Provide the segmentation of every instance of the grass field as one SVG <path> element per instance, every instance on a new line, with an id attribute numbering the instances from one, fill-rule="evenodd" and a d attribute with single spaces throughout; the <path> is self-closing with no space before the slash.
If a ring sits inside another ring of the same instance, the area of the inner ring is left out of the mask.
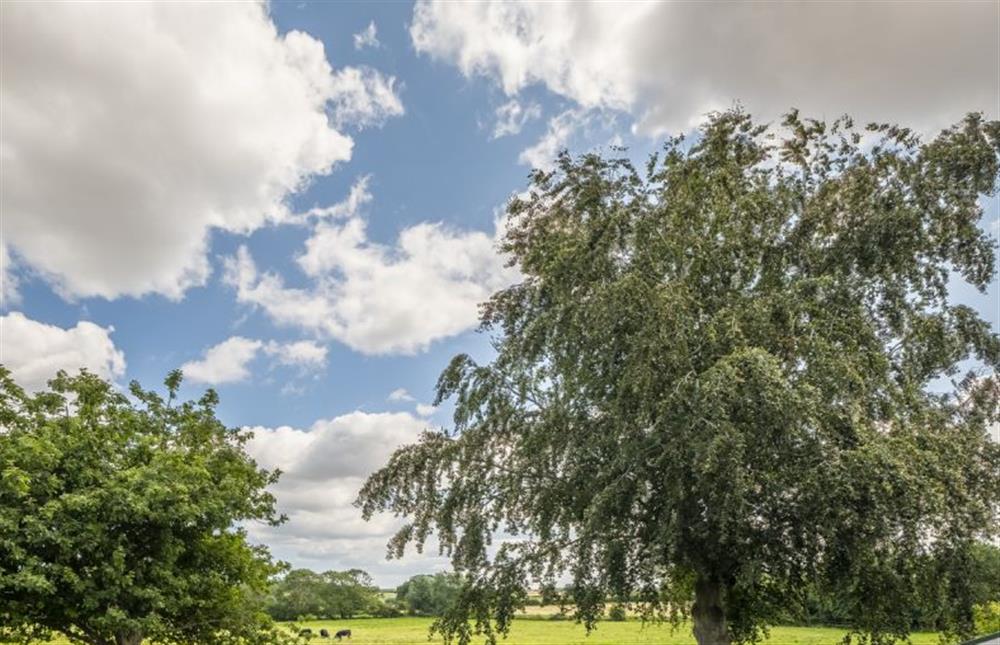
<path id="1" fill-rule="evenodd" d="M 637 620 L 622 622 L 603 622 L 588 636 L 583 627 L 572 622 L 534 619 L 516 621 L 508 639 L 504 642 L 510 645 L 628 645 L 632 644 L 691 645 L 695 643 L 688 627 L 683 627 L 672 633 L 668 626 L 644 626 Z M 312 628 L 316 635 L 322 627 L 334 634 L 337 629 L 349 628 L 354 633 L 349 645 L 390 644 L 395 645 L 428 643 L 428 628 L 432 619 L 422 618 L 362 618 L 345 621 L 331 620 L 304 622 L 302 626 Z M 774 627 L 767 643 L 774 645 L 836 645 L 844 635 L 844 631 L 828 628 Z M 912 645 L 939 645 L 938 635 L 930 633 L 919 633 L 912 636 Z M 314 638 L 312 642 L 321 645 L 336 642 L 329 639 Z M 66 641 L 51 641 L 65 645 Z"/>
<path id="2" fill-rule="evenodd" d="M 669 626 L 644 626 L 638 619 L 621 622 L 603 622 L 588 636 L 584 628 L 571 621 L 528 619 L 515 622 L 509 637 L 504 642 L 513 645 L 624 645 L 632 644 L 693 645 L 695 641 L 687 625 L 672 632 Z M 426 643 L 430 618 L 393 618 L 389 619 L 359 619 L 347 621 L 319 621 L 302 623 L 317 633 L 320 628 L 326 628 L 333 634 L 337 629 L 350 628 L 353 633 L 352 643 L 356 645 Z M 835 645 L 844 637 L 844 631 L 836 629 L 797 627 L 774 627 L 768 643 L 775 645 Z M 939 645 L 938 634 L 921 633 L 912 636 L 912 645 Z M 324 639 L 313 639 L 313 642 L 323 643 Z"/>

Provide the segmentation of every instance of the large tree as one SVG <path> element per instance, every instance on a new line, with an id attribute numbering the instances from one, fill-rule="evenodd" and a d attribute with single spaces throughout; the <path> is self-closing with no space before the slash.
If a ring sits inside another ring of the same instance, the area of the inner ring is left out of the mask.
<path id="1" fill-rule="evenodd" d="M 318 618 L 351 618 L 359 614 L 376 612 L 383 604 L 379 591 L 368 572 L 358 569 L 319 573 L 306 569 L 295 569 L 290 571 L 273 585 L 268 602 L 268 613 L 277 620 L 300 620 L 310 616 Z"/>
<path id="2" fill-rule="evenodd" d="M 570 578 L 569 599 L 589 627 L 606 601 L 632 602 L 649 617 L 692 619 L 701 645 L 753 642 L 811 584 L 833 589 L 845 604 L 859 640 L 882 644 L 905 636 L 917 598 L 939 607 L 942 623 L 962 633 L 972 629 L 967 578 L 971 544 L 995 530 L 1000 496 L 1000 447 L 991 444 L 984 429 L 996 409 L 996 389 L 980 387 L 965 405 L 927 389 L 968 360 L 989 371 L 1000 365 L 1000 340 L 972 308 L 949 300 L 950 285 L 965 282 L 984 293 L 994 274 L 994 242 L 980 229 L 981 199 L 997 190 L 1000 125 L 973 114 L 926 144 L 905 128 L 872 125 L 859 131 L 847 117 L 828 125 L 790 113 L 777 128 L 760 125 L 739 110 L 715 115 L 693 140 L 671 139 L 640 173 L 625 158 L 562 155 L 554 172 L 534 172 L 529 194 L 510 203 L 508 232 L 501 245 L 523 273 L 523 281 L 494 295 L 482 308 L 482 327 L 492 333 L 497 354 L 487 365 L 457 355 L 439 379 L 436 400 L 455 399 L 454 427 L 425 433 L 417 444 L 402 448 L 367 482 L 358 499 L 366 516 L 388 510 L 411 519 L 390 543 L 397 556 L 411 541 L 421 547 L 432 531 L 468 582 L 458 604 L 437 627 L 464 642 L 481 631 L 491 639 L 507 629 L 530 584 L 549 588 Z"/>
<path id="3" fill-rule="evenodd" d="M 462 581 L 461 577 L 454 573 L 439 572 L 435 574 L 419 574 L 411 577 L 396 589 L 395 599 L 412 615 L 433 616 L 440 616 L 445 615 L 454 603 L 461 589 Z"/>
<path id="4" fill-rule="evenodd" d="M 27 643 L 58 630 L 75 643 L 94 645 L 137 645 L 143 641 L 165 643 L 267 643 L 285 640 L 263 612 L 263 595 L 270 577 L 279 570 L 263 547 L 251 546 L 239 524 L 252 521 L 279 522 L 274 499 L 265 489 L 278 475 L 259 469 L 243 448 L 249 433 L 226 428 L 214 415 L 218 398 L 211 389 L 198 401 L 180 403 L 175 396 L 182 377 L 176 371 L 167 378 L 167 400 L 132 383 L 131 399 L 89 372 L 72 377 L 62 373 L 50 382 L 50 390 L 29 396 L 13 382 L 6 368 L 0 368 L 0 625 L 0 637 Z"/>

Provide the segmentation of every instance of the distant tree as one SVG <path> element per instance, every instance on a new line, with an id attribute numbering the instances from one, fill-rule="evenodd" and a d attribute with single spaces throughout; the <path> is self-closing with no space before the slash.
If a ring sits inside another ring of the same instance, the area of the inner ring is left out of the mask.
<path id="1" fill-rule="evenodd" d="M 972 115 L 926 144 L 905 128 L 881 125 L 860 133 L 846 117 L 830 125 L 789 114 L 778 132 L 732 110 L 713 117 L 692 142 L 672 138 L 641 175 L 627 159 L 561 155 L 554 172 L 534 172 L 530 192 L 509 204 L 509 229 L 501 245 L 524 274 L 523 281 L 494 295 L 482 308 L 482 327 L 495 333 L 496 358 L 484 365 L 463 354 L 454 358 L 438 381 L 437 402 L 455 397 L 454 428 L 427 432 L 369 479 L 359 497 L 365 515 L 388 510 L 411 518 L 390 543 L 395 555 L 433 533 L 468 581 L 455 608 L 436 627 L 464 643 L 481 631 L 491 640 L 506 632 L 529 587 L 572 577 L 571 599 L 581 620 L 592 627 L 605 601 L 634 602 L 647 616 L 681 620 L 688 609 L 701 645 L 757 642 L 811 580 L 837 590 L 859 640 L 878 644 L 905 638 L 918 596 L 937 606 L 943 623 L 963 634 L 972 630 L 969 566 L 973 544 L 998 530 L 1000 447 L 990 442 L 984 429 L 996 412 L 996 395 L 979 394 L 971 405 L 928 392 L 927 386 L 971 358 L 990 371 L 1000 367 L 1000 339 L 972 308 L 949 301 L 949 281 L 984 291 L 995 274 L 995 244 L 980 228 L 982 197 L 997 194 L 1000 124 Z M 488 547 L 498 530 L 511 535 L 492 555 Z"/>
<path id="2" fill-rule="evenodd" d="M 330 617 L 351 618 L 359 614 L 374 613 L 381 602 L 381 596 L 371 577 L 367 572 L 357 569 L 352 569 L 345 571 L 329 571 L 323 574 L 325 584 L 324 595 L 327 605 L 327 612 Z"/>
<path id="3" fill-rule="evenodd" d="M 275 582 L 272 588 L 268 609 L 271 616 L 277 620 L 285 621 L 300 620 L 307 616 L 328 617 L 326 612 L 327 602 L 324 596 L 325 582 L 321 575 L 308 569 L 294 569 Z"/>
<path id="4" fill-rule="evenodd" d="M 994 544 L 980 543 L 973 547 L 971 560 L 972 564 L 972 596 L 976 604 L 1000 603 L 1000 547 Z"/>
<path id="5" fill-rule="evenodd" d="M 812 583 L 800 589 L 798 604 L 789 607 L 785 620 L 790 623 L 839 625 L 848 624 L 851 618 L 851 601 L 841 590 L 827 586 L 823 587 Z M 963 572 L 967 579 L 971 604 L 981 612 L 986 610 L 993 603 L 1000 603 L 1000 547 L 985 543 L 975 543 L 969 551 L 970 558 Z M 915 630 L 935 631 L 947 627 L 947 614 L 942 618 L 942 606 L 935 596 L 938 590 L 932 586 L 928 589 L 930 596 L 915 594 L 914 603 L 904 613 L 911 618 L 911 627 Z"/>
<path id="6" fill-rule="evenodd" d="M 440 572 L 432 575 L 425 574 L 413 576 L 397 588 L 396 599 L 411 615 L 430 616 L 443 616 L 451 609 L 459 595 L 462 585 L 461 579 L 457 574 Z"/>
<path id="7" fill-rule="evenodd" d="M 351 618 L 358 614 L 375 613 L 381 602 L 378 590 L 368 573 L 358 569 L 343 571 L 330 571 L 320 574 L 307 569 L 294 569 L 276 582 L 271 592 L 268 611 L 272 617 L 278 620 L 297 620 L 307 616 L 323 618 Z"/>
<path id="8" fill-rule="evenodd" d="M 199 401 L 179 403 L 176 397 L 182 374 L 173 371 L 166 380 L 168 398 L 131 384 L 131 399 L 98 377 L 85 372 L 73 377 L 60 373 L 45 391 L 33 396 L 23 392 L 0 365 L 0 633 L 0 637 L 28 644 L 58 630 L 73 642 L 94 645 L 137 645 L 144 640 L 156 643 L 272 643 L 287 640 L 272 624 L 259 601 L 277 567 L 264 547 L 250 545 L 239 523 L 258 521 L 279 524 L 274 499 L 265 489 L 278 475 L 259 469 L 243 448 L 249 433 L 227 428 L 214 416 L 218 398 L 210 389 Z"/>

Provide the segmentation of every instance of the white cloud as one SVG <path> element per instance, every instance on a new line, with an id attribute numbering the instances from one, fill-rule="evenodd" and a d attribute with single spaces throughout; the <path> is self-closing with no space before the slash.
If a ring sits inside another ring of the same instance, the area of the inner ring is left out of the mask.
<path id="1" fill-rule="evenodd" d="M 19 283 L 18 277 L 13 272 L 14 266 L 6 245 L 0 242 L 0 311 L 5 310 L 9 306 L 20 302 Z"/>
<path id="2" fill-rule="evenodd" d="M 525 105 L 516 99 L 512 99 L 495 109 L 496 121 L 492 137 L 496 139 L 505 136 L 518 134 L 526 123 L 530 120 L 539 118 L 541 114 L 541 107 L 536 103 L 529 103 Z"/>
<path id="3" fill-rule="evenodd" d="M 624 110 L 635 116 L 640 132 L 685 131 L 707 111 L 730 106 L 737 99 L 760 118 L 773 119 L 794 105 L 806 114 L 831 118 L 847 112 L 861 120 L 892 120 L 928 131 L 959 119 L 968 110 L 982 110 L 996 117 L 1000 70 L 1000 7 L 995 3 L 870 3 L 862 2 L 729 4 L 664 2 L 597 3 L 456 2 L 420 0 L 415 7 L 410 32 L 416 50 L 456 65 L 465 75 L 482 75 L 494 80 L 509 97 L 537 83 L 587 109 Z"/>
<path id="4" fill-rule="evenodd" d="M 397 92 L 395 77 L 386 77 L 377 71 L 367 67 L 348 67 L 340 70 L 334 76 L 331 100 L 334 119 L 338 126 L 356 126 L 361 128 L 381 125 L 389 118 L 403 115 L 405 110 Z"/>
<path id="5" fill-rule="evenodd" d="M 520 153 L 519 162 L 539 169 L 550 170 L 556 157 L 561 150 L 566 147 L 571 136 L 583 125 L 587 118 L 586 114 L 579 110 L 567 110 L 550 119 L 547 130 L 535 144 Z"/>
<path id="6" fill-rule="evenodd" d="M 429 417 L 437 411 L 437 407 L 433 405 L 418 402 L 405 388 L 399 388 L 391 392 L 387 398 L 388 401 L 397 403 L 406 402 L 415 404 L 414 410 L 418 416 L 424 418 Z"/>
<path id="7" fill-rule="evenodd" d="M 16 382 L 27 390 L 34 391 L 44 389 L 47 382 L 61 369 L 73 374 L 83 367 L 105 379 L 114 380 L 124 375 L 126 366 L 124 353 L 115 346 L 109 334 L 114 331 L 113 327 L 103 327 L 87 321 L 80 321 L 73 327 L 67 329 L 33 320 L 17 311 L 0 317 L 0 360 L 11 372 Z"/>
<path id="8" fill-rule="evenodd" d="M 373 19 L 363 31 L 353 34 L 354 48 L 360 50 L 369 47 L 378 48 L 380 43 L 377 37 L 377 28 Z"/>
<path id="9" fill-rule="evenodd" d="M 588 4 L 483 2 L 479 3 L 419 2 L 415 7 L 410 32 L 416 50 L 453 63 L 467 75 L 482 74 L 495 78 L 508 95 L 513 95 L 530 84 L 544 82 L 554 91 L 572 98 L 587 107 L 627 107 L 634 97 L 624 49 L 633 44 L 625 38 L 652 8 L 649 4 Z"/>
<path id="10" fill-rule="evenodd" d="M 292 561 L 297 566 L 311 566 L 322 569 L 360 567 L 372 573 L 384 584 L 397 584 L 413 573 L 444 568 L 447 562 L 442 558 L 408 555 L 405 561 L 384 562 L 386 542 L 401 522 L 384 513 L 366 523 L 353 503 L 366 477 L 385 463 L 396 448 L 416 441 L 426 423 L 407 413 L 368 413 L 357 411 L 330 419 L 316 421 L 309 429 L 252 427 L 255 437 L 247 444 L 248 451 L 263 468 L 283 470 L 281 478 L 273 488 L 280 511 L 288 515 L 289 521 L 280 527 L 249 526 L 251 539 L 267 543 L 278 556 Z"/>
<path id="11" fill-rule="evenodd" d="M 356 411 L 335 418 L 316 421 L 308 430 L 287 427 L 271 428 L 253 427 L 254 436 L 247 449 L 264 468 L 278 468 L 287 473 L 287 479 L 299 481 L 323 481 L 334 479 L 365 477 L 374 470 L 384 464 L 395 449 L 402 445 L 414 442 L 425 427 L 424 422 L 406 413 L 371 413 Z"/>
<path id="12" fill-rule="evenodd" d="M 275 358 L 282 365 L 316 369 L 326 366 L 327 348 L 315 342 L 302 340 L 289 343 L 280 343 L 273 341 L 268 342 L 264 347 L 264 351 Z"/>
<path id="13" fill-rule="evenodd" d="M 373 199 L 368 187 L 370 182 L 370 175 L 366 175 L 357 179 L 350 189 L 348 197 L 332 206 L 324 207 L 314 207 L 305 212 L 292 217 L 291 221 L 304 223 L 312 219 L 319 219 L 328 218 L 337 219 L 359 215 L 362 207 Z"/>
<path id="14" fill-rule="evenodd" d="M 439 223 L 421 223 L 403 230 L 392 247 L 369 240 L 364 219 L 353 215 L 343 220 L 317 222 L 297 263 L 311 282 L 304 288 L 287 287 L 283 278 L 274 272 L 260 272 L 246 247 L 241 247 L 236 256 L 226 260 L 226 281 L 236 289 L 238 301 L 258 306 L 279 324 L 290 325 L 339 340 L 354 349 L 368 354 L 413 353 L 424 350 L 431 342 L 466 331 L 478 323 L 478 304 L 488 299 L 493 292 L 514 282 L 518 271 L 507 266 L 496 250 L 496 236 L 477 231 L 454 231 Z"/>
<path id="15" fill-rule="evenodd" d="M 388 401 L 398 402 L 403 401 L 410 402 L 415 401 L 414 397 L 404 388 L 399 388 L 392 391 L 387 398 Z"/>
<path id="16" fill-rule="evenodd" d="M 304 370 L 324 368 L 326 364 L 327 348 L 312 341 L 298 341 L 287 343 L 272 341 L 265 342 L 238 336 L 234 336 L 204 351 L 202 359 L 185 362 L 181 368 L 186 378 L 192 382 L 217 385 L 241 382 L 251 377 L 250 365 L 257 357 L 260 351 L 273 358 L 277 364 L 288 366 L 296 366 Z"/>
<path id="17" fill-rule="evenodd" d="M 330 110 L 338 126 L 369 126 L 403 111 L 392 83 L 373 70 L 331 69 L 320 41 L 298 30 L 279 35 L 263 3 L 151 3 L 116 4 L 113 11 L 88 3 L 16 3 L 6 6 L 0 31 L 4 125 L 0 147 L 4 169 L 4 240 L 25 264 L 48 278 L 65 297 L 140 295 L 153 292 L 180 299 L 187 288 L 205 283 L 211 268 L 205 254 L 212 229 L 244 233 L 287 217 L 286 197 L 351 157 L 353 141 L 331 125 Z"/>
<path id="18" fill-rule="evenodd" d="M 262 345 L 261 341 L 238 336 L 234 336 L 206 350 L 202 359 L 185 363 L 180 367 L 186 378 L 192 382 L 216 385 L 242 381 L 250 377 L 249 364 L 256 356 Z"/>

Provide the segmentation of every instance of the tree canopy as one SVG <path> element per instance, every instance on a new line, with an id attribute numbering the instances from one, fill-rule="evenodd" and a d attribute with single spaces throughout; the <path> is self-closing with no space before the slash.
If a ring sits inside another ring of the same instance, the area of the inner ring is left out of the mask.
<path id="1" fill-rule="evenodd" d="M 85 372 L 72 377 L 60 372 L 46 391 L 30 396 L 14 383 L 5 367 L 0 368 L 0 637 L 28 643 L 58 630 L 75 643 L 94 645 L 138 645 L 141 641 L 179 643 L 268 643 L 286 640 L 262 611 L 269 578 L 280 570 L 263 547 L 250 545 L 239 524 L 252 521 L 279 523 L 274 498 L 265 489 L 279 474 L 259 469 L 243 449 L 249 433 L 225 427 L 214 415 L 218 397 L 211 389 L 198 401 L 178 402 L 179 371 L 167 377 L 168 398 L 131 384 L 131 399 L 100 378 Z"/>
<path id="2" fill-rule="evenodd" d="M 373 613 L 378 610 L 382 603 L 378 588 L 374 584 L 369 574 L 359 569 L 318 573 L 307 569 L 293 569 L 274 584 L 268 601 L 268 613 L 277 620 L 300 620 L 308 616 L 318 618 L 351 618 L 358 614 Z"/>
<path id="3" fill-rule="evenodd" d="M 1000 366 L 1000 340 L 973 308 L 949 301 L 949 281 L 964 282 L 983 292 L 995 274 L 995 244 L 980 227 L 982 197 L 997 194 L 1000 125 L 973 114 L 927 143 L 905 128 L 881 124 L 858 129 L 848 117 L 829 124 L 789 113 L 779 127 L 757 124 L 741 110 L 717 114 L 690 140 L 674 138 L 640 171 L 625 158 L 562 155 L 552 172 L 535 171 L 527 195 L 511 201 L 503 247 L 523 274 L 523 281 L 497 293 L 482 307 L 482 327 L 493 335 L 497 355 L 485 365 L 457 355 L 439 378 L 436 400 L 455 399 L 454 424 L 401 449 L 369 479 L 358 498 L 366 517 L 387 510 L 410 519 L 389 544 L 397 556 L 412 542 L 421 548 L 432 532 L 467 581 L 453 610 L 436 627 L 464 643 L 480 632 L 492 640 L 507 629 L 530 584 L 552 589 L 567 577 L 578 618 L 592 627 L 606 600 L 631 603 L 648 618 L 693 619 L 695 636 L 702 645 L 754 642 L 797 596 L 814 585 L 835 591 L 859 641 L 884 644 L 905 637 L 916 601 L 937 607 L 941 627 L 962 633 L 972 630 L 968 568 L 974 541 L 995 535 L 1000 494 L 1000 447 L 989 441 L 985 426 L 997 415 L 997 388 L 971 387 L 965 401 L 927 388 L 969 361 L 988 372 Z"/>
<path id="4" fill-rule="evenodd" d="M 439 572 L 435 574 L 424 574 L 413 576 L 396 589 L 396 600 L 409 614 L 427 616 L 443 616 L 450 610 L 458 596 L 462 583 L 461 577 L 454 573 Z"/>

